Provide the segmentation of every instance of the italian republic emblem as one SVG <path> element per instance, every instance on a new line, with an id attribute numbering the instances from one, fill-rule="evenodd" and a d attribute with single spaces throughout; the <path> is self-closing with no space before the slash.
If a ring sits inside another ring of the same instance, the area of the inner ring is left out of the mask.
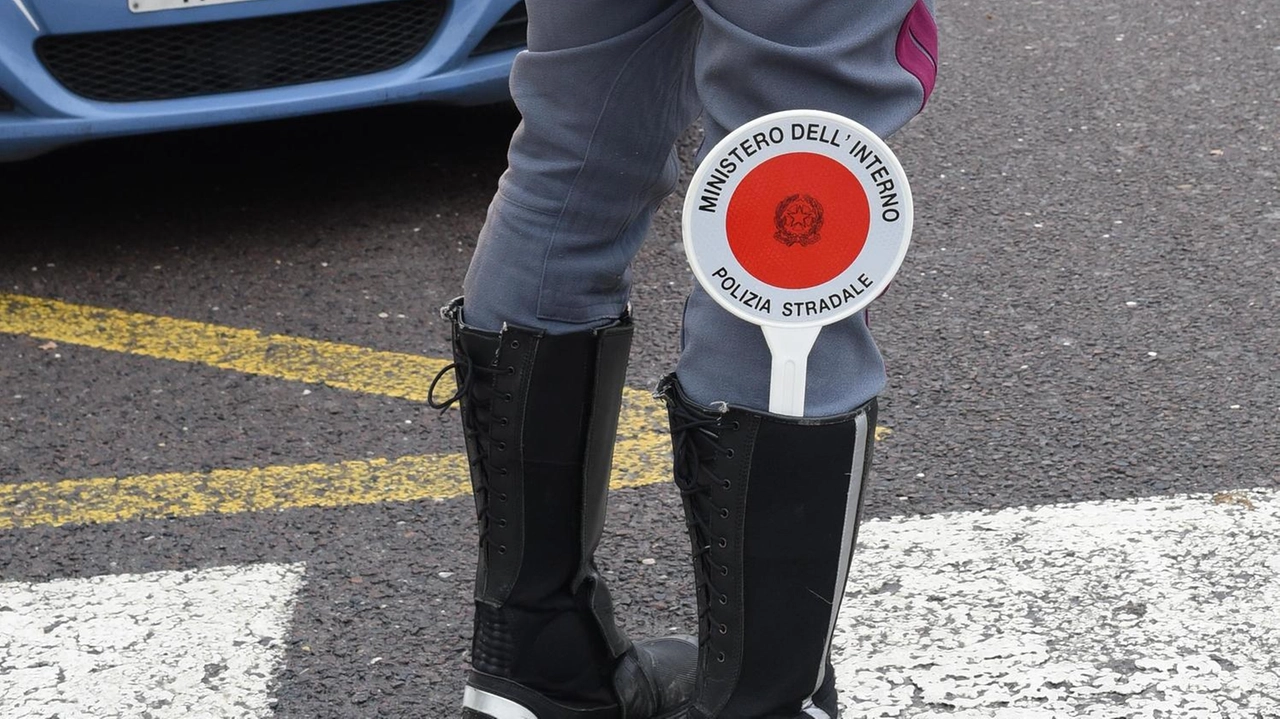
<path id="1" fill-rule="evenodd" d="M 774 217 L 776 231 L 774 238 L 788 246 L 800 245 L 807 246 L 814 244 L 821 239 L 820 234 L 824 220 L 824 211 L 822 205 L 814 198 L 807 194 L 794 194 L 783 199 L 777 206 Z"/>

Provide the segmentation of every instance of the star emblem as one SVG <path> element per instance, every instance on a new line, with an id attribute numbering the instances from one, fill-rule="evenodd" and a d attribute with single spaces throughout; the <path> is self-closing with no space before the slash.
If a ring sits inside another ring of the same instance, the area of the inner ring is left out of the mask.
<path id="1" fill-rule="evenodd" d="M 786 197 L 778 205 L 775 212 L 775 238 L 786 245 L 791 246 L 798 244 L 806 246 L 816 243 L 821 239 L 820 233 L 824 218 L 824 212 L 821 204 L 812 196 L 805 194 L 797 194 Z"/>
<path id="2" fill-rule="evenodd" d="M 814 217 L 814 213 L 806 206 L 798 202 L 791 205 L 785 215 L 788 231 L 797 234 L 806 234 L 812 227 Z"/>

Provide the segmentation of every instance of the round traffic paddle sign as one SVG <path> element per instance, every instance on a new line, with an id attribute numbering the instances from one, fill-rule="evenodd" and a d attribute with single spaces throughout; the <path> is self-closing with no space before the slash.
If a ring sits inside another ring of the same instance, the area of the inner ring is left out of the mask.
<path id="1" fill-rule="evenodd" d="M 890 148 L 870 130 L 847 118 L 821 111 L 793 110 L 764 116 L 734 131 L 714 147 L 696 171 L 684 203 L 683 224 L 685 250 L 696 279 L 721 306 L 741 318 L 761 326 L 774 357 L 769 409 L 782 414 L 802 415 L 808 353 L 822 326 L 844 319 L 861 310 L 884 291 L 906 256 L 912 228 L 912 197 L 905 174 Z"/>
<path id="2" fill-rule="evenodd" d="M 883 291 L 906 257 L 912 226 L 912 199 L 908 182 L 893 152 L 874 133 L 852 120 L 821 111 L 797 110 L 767 115 L 737 130 L 716 145 L 697 170 L 685 200 L 683 220 L 685 250 L 698 281 L 729 311 L 755 324 L 798 327 L 825 325 L 858 312 Z"/>

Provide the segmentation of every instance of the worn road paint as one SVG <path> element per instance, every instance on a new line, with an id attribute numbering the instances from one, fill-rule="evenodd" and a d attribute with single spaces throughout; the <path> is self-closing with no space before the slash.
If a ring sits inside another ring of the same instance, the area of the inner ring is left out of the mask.
<path id="1" fill-rule="evenodd" d="M 69 303 L 56 300 L 0 293 L 0 333 L 15 334 L 107 351 L 208 366 L 248 374 L 328 386 L 360 393 L 425 402 L 430 381 L 448 364 L 447 360 L 403 353 L 380 351 L 358 346 L 283 335 L 269 335 L 252 330 Z M 652 426 L 654 416 L 665 416 L 663 405 L 648 392 L 627 388 L 621 433 Z M 455 391 L 450 373 L 437 389 L 437 397 L 447 397 Z"/>
<path id="2" fill-rule="evenodd" d="M 152 518 L 189 516 L 454 498 L 470 493 L 465 457 L 456 453 L 363 461 L 140 476 L 76 479 L 48 482 L 22 482 L 16 478 L 0 478 L 0 530 L 36 526 L 116 522 Z M 240 372 L 424 402 L 430 379 L 448 363 L 444 360 L 248 330 L 18 295 L 0 293 L 0 331 L 109 351 L 204 365 Z M 614 462 L 614 488 L 654 484 L 669 480 L 671 463 L 665 407 L 647 391 L 625 388 Z M 437 388 L 443 397 L 454 391 L 450 381 Z M 890 430 L 880 426 L 876 438 L 886 437 Z"/>
<path id="3" fill-rule="evenodd" d="M 463 455 L 449 454 L 354 461 L 335 464 L 314 464 L 200 472 L 4 484 L 0 485 L 0 531 L 24 527 L 111 523 L 124 521 L 308 508 L 328 508 L 398 502 L 451 499 L 471 494 L 468 465 Z M 670 450 L 665 435 L 644 434 L 619 440 L 614 466 L 613 488 L 640 486 L 666 480 L 670 465 Z"/>
<path id="4" fill-rule="evenodd" d="M 358 346 L 280 335 L 268 335 L 257 331 L 68 303 L 49 299 L 0 293 L 0 332 L 21 335 L 102 350 L 203 365 L 244 373 L 328 386 L 358 392 L 421 401 L 425 400 L 426 390 L 435 374 L 448 363 L 442 360 L 401 353 L 377 351 Z M 452 393 L 452 383 L 438 390 Z"/>
<path id="5" fill-rule="evenodd" d="M 60 580 L 44 583 L 0 583 L 0 715 L 9 719 L 119 717 L 247 719 L 272 716 L 271 684 L 283 657 L 285 634 L 304 572 L 303 564 L 264 565 Z"/>
<path id="6" fill-rule="evenodd" d="M 1280 551 L 1280 492 L 1260 491 L 1078 504 L 872 521 L 865 525 L 832 652 L 847 717 L 857 719 L 1268 719 L 1280 715 Z M 298 563 L 0 585 L 0 668 L 0 716 L 24 719 L 39 717 L 149 716 L 266 717 L 270 714 L 269 683 L 280 661 L 281 641 L 305 568 Z"/>
<path id="7" fill-rule="evenodd" d="M 138 520 L 310 508 L 329 508 L 396 502 L 447 500 L 471 494 L 466 457 L 457 453 L 342 462 L 196 472 L 0 484 L 0 531 L 32 527 L 112 523 Z M 618 437 L 614 459 L 612 489 L 640 487 L 670 480 L 671 452 L 666 434 L 642 432 Z"/>
<path id="8" fill-rule="evenodd" d="M 916 719 L 1270 719 L 1280 714 L 1280 493 L 1261 491 L 1080 504 L 873 521 L 864 525 L 835 640 L 834 659 L 848 717 Z"/>
<path id="9" fill-rule="evenodd" d="M 0 530 L 26 527 L 108 523 L 135 520 L 279 510 L 307 507 L 325 508 L 386 502 L 452 498 L 468 492 L 465 458 L 458 455 L 418 456 L 327 464 L 313 464 L 202 472 L 19 483 L 0 486 Z"/>

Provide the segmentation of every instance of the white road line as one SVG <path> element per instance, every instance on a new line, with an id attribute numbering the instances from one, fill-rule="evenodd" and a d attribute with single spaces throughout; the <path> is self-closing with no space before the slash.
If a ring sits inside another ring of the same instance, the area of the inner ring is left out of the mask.
<path id="1" fill-rule="evenodd" d="M 1280 493 L 1258 490 L 1228 494 L 1094 503 L 874 521 L 865 524 L 832 649 L 846 719 L 1270 719 L 1280 714 Z M 0 715 L 6 719 L 131 717 L 262 718 L 271 716 L 271 685 L 283 655 L 282 642 L 305 568 L 300 563 L 0 585 Z"/>
<path id="2" fill-rule="evenodd" d="M 304 571 L 303 564 L 266 564 L 190 571 L 106 576 L 39 583 L 0 583 L 0 716 L 10 719 L 100 719 L 106 717 L 192 718 L 196 719 L 259 718 L 272 715 L 270 687 L 283 655 L 283 639 Z"/>
<path id="3" fill-rule="evenodd" d="M 833 651 L 846 719 L 1262 719 L 1280 717 L 1280 494 L 1260 490 L 1227 494 L 1082 504 L 875 521 L 864 525 Z"/>

